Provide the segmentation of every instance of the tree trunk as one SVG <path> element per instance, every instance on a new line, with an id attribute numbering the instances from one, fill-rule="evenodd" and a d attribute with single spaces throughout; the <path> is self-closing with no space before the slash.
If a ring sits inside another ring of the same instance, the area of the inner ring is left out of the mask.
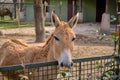
<path id="1" fill-rule="evenodd" d="M 17 14 L 18 20 L 17 19 L 19 29 L 20 27 L 20 0 L 18 0 Z"/>
<path id="2" fill-rule="evenodd" d="M 35 43 L 36 42 L 44 42 L 45 38 L 45 31 L 44 26 L 44 22 L 43 9 L 42 0 L 34 0 L 34 11 L 35 25 L 36 39 Z"/>
<path id="3" fill-rule="evenodd" d="M 109 0 L 106 0 L 106 5 L 105 12 L 108 13 L 109 13 Z"/>

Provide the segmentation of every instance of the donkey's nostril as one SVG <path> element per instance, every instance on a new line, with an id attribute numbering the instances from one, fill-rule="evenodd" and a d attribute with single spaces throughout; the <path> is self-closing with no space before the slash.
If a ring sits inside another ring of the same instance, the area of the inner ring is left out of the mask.
<path id="1" fill-rule="evenodd" d="M 62 68 L 64 66 L 62 62 L 60 65 Z"/>
<path id="2" fill-rule="evenodd" d="M 63 62 L 61 62 L 60 65 L 60 67 L 66 67 L 70 68 L 73 67 L 73 62 L 71 62 L 67 64 Z"/>
<path id="3" fill-rule="evenodd" d="M 73 66 L 73 62 L 71 62 L 71 68 Z"/>

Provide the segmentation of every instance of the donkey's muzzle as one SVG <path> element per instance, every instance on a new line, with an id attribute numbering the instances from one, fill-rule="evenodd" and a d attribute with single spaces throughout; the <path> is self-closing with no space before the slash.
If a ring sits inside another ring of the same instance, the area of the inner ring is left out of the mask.
<path id="1" fill-rule="evenodd" d="M 61 62 L 60 65 L 60 67 L 65 67 L 69 68 L 73 67 L 73 62 L 67 63 Z"/>

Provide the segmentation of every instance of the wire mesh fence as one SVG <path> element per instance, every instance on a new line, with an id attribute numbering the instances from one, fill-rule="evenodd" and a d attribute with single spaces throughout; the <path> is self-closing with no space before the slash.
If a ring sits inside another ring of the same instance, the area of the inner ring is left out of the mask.
<path id="1" fill-rule="evenodd" d="M 59 70 L 59 67 L 57 65 L 58 63 L 56 61 L 54 62 L 36 63 L 30 64 L 25 65 L 25 69 L 20 65 L 12 66 L 0 67 L 0 72 L 1 72 L 0 76 L 0 80 L 31 80 L 119 80 L 119 76 L 116 76 L 119 74 L 119 70 L 114 59 L 110 54 L 109 56 L 105 56 L 95 57 L 87 58 L 75 59 L 73 60 L 74 64 L 74 67 L 69 70 L 64 70 L 66 69 Z"/>

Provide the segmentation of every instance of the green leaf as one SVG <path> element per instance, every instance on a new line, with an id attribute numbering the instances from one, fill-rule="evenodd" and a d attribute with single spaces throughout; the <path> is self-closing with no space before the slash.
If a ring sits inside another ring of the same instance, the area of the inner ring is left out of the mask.
<path id="1" fill-rule="evenodd" d="M 63 72 L 61 73 L 64 78 L 66 75 L 66 74 L 67 73 Z"/>
<path id="2" fill-rule="evenodd" d="M 103 68 L 102 64 L 100 64 L 97 60 L 96 64 L 97 68 Z"/>
<path id="3" fill-rule="evenodd" d="M 112 40 L 117 41 L 117 36 L 113 35 L 112 36 Z"/>

